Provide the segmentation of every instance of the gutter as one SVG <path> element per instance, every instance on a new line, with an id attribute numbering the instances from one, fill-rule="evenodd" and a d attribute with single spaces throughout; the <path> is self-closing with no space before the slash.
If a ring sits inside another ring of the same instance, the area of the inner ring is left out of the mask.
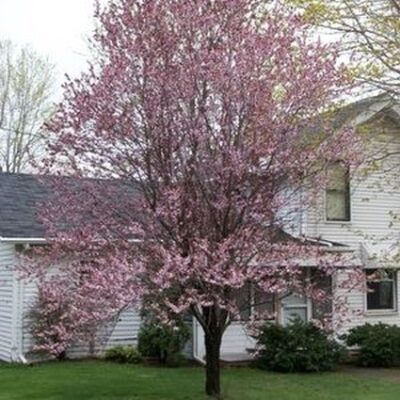
<path id="1" fill-rule="evenodd" d="M 0 243 L 20 244 L 45 244 L 47 243 L 47 239 L 43 238 L 14 238 L 4 237 L 0 237 Z"/>
<path id="2" fill-rule="evenodd" d="M 29 364 L 25 357 L 23 353 L 23 328 L 22 324 L 23 312 L 23 288 L 21 282 L 14 273 L 13 279 L 12 302 L 12 314 L 11 337 L 11 360 L 24 364 Z"/>
<path id="3" fill-rule="evenodd" d="M 2 237 L 0 235 L 0 243 L 21 244 L 45 244 L 49 241 L 45 238 L 22 238 Z M 128 239 L 127 241 L 130 243 L 141 243 L 144 241 L 140 239 Z"/>

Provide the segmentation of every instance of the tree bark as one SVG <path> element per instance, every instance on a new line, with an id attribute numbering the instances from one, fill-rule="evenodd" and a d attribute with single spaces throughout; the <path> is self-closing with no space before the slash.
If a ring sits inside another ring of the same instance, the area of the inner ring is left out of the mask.
<path id="1" fill-rule="evenodd" d="M 222 333 L 219 329 L 215 329 L 205 334 L 206 362 L 206 381 L 205 388 L 207 395 L 211 396 L 215 398 L 219 399 L 221 394 L 220 377 L 220 350 L 222 338 Z"/>

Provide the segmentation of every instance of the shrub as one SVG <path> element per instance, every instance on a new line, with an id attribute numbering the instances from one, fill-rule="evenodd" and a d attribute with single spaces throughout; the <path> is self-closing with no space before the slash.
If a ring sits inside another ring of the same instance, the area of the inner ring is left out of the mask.
<path id="1" fill-rule="evenodd" d="M 33 353 L 48 355 L 55 358 L 60 361 L 66 358 L 67 351 L 74 339 L 76 328 L 75 322 L 67 316 L 71 308 L 71 304 L 67 295 L 67 291 L 65 287 L 60 287 L 60 291 L 52 291 L 49 283 L 46 282 L 38 288 L 38 295 L 27 316 L 30 321 L 29 327 L 34 341 Z"/>
<path id="2" fill-rule="evenodd" d="M 348 334 L 344 336 L 347 346 L 359 346 L 359 351 L 356 362 L 361 366 L 370 367 L 390 367 L 400 365 L 400 327 L 379 323 L 374 325 L 366 323 L 368 324 L 357 327 L 351 329 Z"/>
<path id="3" fill-rule="evenodd" d="M 142 358 L 136 347 L 132 346 L 124 346 L 120 345 L 111 348 L 106 351 L 105 356 L 105 360 L 121 363 L 125 363 L 136 364 L 140 362 Z"/>
<path id="4" fill-rule="evenodd" d="M 344 347 L 340 345 L 335 341 L 330 339 L 325 332 L 313 324 L 302 322 L 299 318 L 286 327 L 272 323 L 267 323 L 263 328 L 257 339 L 261 349 L 257 363 L 262 368 L 282 372 L 313 372 L 330 370 L 345 357 L 345 352 Z"/>
<path id="5" fill-rule="evenodd" d="M 190 337 L 190 333 L 187 325 L 183 322 L 177 323 L 174 327 L 164 326 L 158 323 L 154 320 L 146 320 L 139 331 L 138 342 L 138 349 L 141 354 L 146 357 L 152 357 L 157 358 L 160 363 L 172 366 L 176 366 L 181 364 L 183 360 L 183 357 L 181 353 L 186 343 Z"/>

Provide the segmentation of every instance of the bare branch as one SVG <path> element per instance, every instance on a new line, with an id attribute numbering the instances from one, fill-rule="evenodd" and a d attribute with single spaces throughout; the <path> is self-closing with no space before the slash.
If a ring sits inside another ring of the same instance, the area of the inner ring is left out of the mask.
<path id="1" fill-rule="evenodd" d="M 53 67 L 46 59 L 41 57 L 29 48 L 18 48 L 8 41 L 0 42 L 0 169 L 9 172 L 20 172 L 26 169 L 33 159 L 38 156 L 41 150 L 42 137 L 40 133 L 41 128 L 46 119 L 50 116 L 51 112 L 50 100 L 53 86 Z"/>

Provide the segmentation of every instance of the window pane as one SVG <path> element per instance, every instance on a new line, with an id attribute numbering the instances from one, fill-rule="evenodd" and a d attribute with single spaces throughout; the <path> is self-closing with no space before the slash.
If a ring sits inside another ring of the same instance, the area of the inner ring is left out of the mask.
<path id="1" fill-rule="evenodd" d="M 327 220 L 331 220 L 348 221 L 349 219 L 349 212 L 347 204 L 348 197 L 347 197 L 346 193 L 332 192 L 328 191 L 326 197 L 326 206 Z"/>
<path id="2" fill-rule="evenodd" d="M 367 282 L 368 291 L 367 296 L 367 310 L 391 310 L 395 308 L 395 304 L 394 299 L 395 295 L 395 291 L 394 287 L 395 283 L 394 275 L 393 271 L 381 270 L 367 270 L 367 277 L 371 280 Z"/>
<path id="3" fill-rule="evenodd" d="M 282 304 L 288 306 L 303 305 L 303 306 L 307 304 L 307 300 L 306 297 L 296 293 L 289 294 L 291 295 L 286 296 L 281 300 Z"/>
<path id="4" fill-rule="evenodd" d="M 307 320 L 307 308 L 303 306 L 304 307 L 296 307 L 284 308 L 284 318 L 283 323 L 284 325 L 288 325 L 288 324 L 296 319 L 300 318 L 302 321 L 306 322 Z"/>
<path id="5" fill-rule="evenodd" d="M 237 305 L 239 309 L 240 313 L 240 316 L 236 319 L 239 320 L 244 321 L 248 321 L 250 317 L 251 313 L 251 300 L 250 285 L 251 284 L 247 283 L 242 288 L 235 290 L 235 294 L 237 301 Z"/>
<path id="6" fill-rule="evenodd" d="M 328 170 L 328 179 L 326 191 L 326 216 L 327 220 L 336 221 L 350 221 L 350 204 L 349 181 L 349 177 L 348 170 L 340 164 L 337 163 L 330 166 Z"/>
<path id="7" fill-rule="evenodd" d="M 332 291 L 332 277 L 323 273 L 323 272 L 317 269 L 312 269 L 311 274 L 311 279 L 313 284 L 315 284 L 316 288 L 322 290 L 326 295 L 324 299 L 318 301 L 313 299 L 312 302 L 312 316 L 317 319 L 324 318 L 332 313 L 332 297 L 331 299 Z"/>
<path id="8" fill-rule="evenodd" d="M 263 292 L 254 285 L 254 308 L 256 315 L 259 315 L 260 317 L 273 318 L 274 313 L 275 309 L 274 304 L 274 296 L 271 294 Z"/>
<path id="9" fill-rule="evenodd" d="M 330 190 L 343 191 L 347 191 L 348 181 L 348 173 L 347 168 L 338 163 L 335 163 L 330 166 L 328 170 L 328 180 L 327 189 Z"/>

